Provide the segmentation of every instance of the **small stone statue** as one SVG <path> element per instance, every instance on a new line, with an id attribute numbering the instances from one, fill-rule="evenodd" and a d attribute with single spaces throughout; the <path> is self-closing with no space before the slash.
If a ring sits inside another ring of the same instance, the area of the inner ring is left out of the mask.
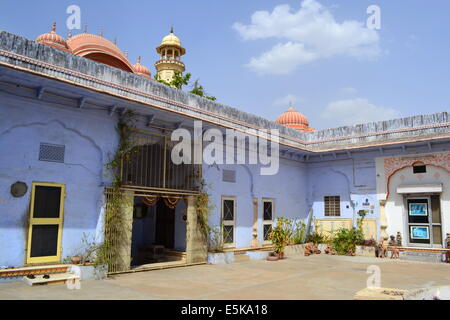
<path id="1" fill-rule="evenodd" d="M 390 237 L 389 246 L 396 246 L 398 242 L 396 240 L 394 235 L 391 235 Z"/>
<path id="2" fill-rule="evenodd" d="M 387 257 L 387 253 L 388 245 L 387 240 L 381 238 L 379 243 L 376 248 L 376 252 L 375 253 L 377 257 L 382 258 L 383 258 Z"/>
<path id="3" fill-rule="evenodd" d="M 396 241 L 397 239 L 397 246 L 402 246 L 402 237 L 400 232 L 397 232 Z"/>
<path id="4" fill-rule="evenodd" d="M 398 242 L 395 237 L 396 236 L 391 235 L 390 238 L 389 245 L 391 248 L 391 259 L 398 259 L 400 251 L 397 246 Z"/>

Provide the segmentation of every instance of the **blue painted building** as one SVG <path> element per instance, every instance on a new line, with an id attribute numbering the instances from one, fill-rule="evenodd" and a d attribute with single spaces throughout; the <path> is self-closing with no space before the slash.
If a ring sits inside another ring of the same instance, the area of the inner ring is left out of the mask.
<path id="1" fill-rule="evenodd" d="M 129 231 L 121 252 L 123 262 L 117 271 L 153 261 L 157 245 L 167 248 L 172 256 L 184 256 L 186 264 L 205 261 L 204 240 L 199 233 L 194 201 L 198 190 L 191 173 L 199 167 L 213 206 L 209 223 L 221 230 L 225 246 L 230 250 L 262 247 L 269 244 L 266 236 L 278 215 L 307 222 L 313 217 L 320 232 L 332 231 L 341 226 L 353 226 L 362 213 L 368 219 L 367 236 L 377 239 L 401 233 L 405 245 L 423 247 L 443 247 L 450 228 L 450 134 L 448 112 L 311 132 L 301 132 L 201 97 L 166 86 L 139 74 L 119 69 L 5 32 L 0 32 L 0 266 L 19 266 L 38 263 L 56 263 L 81 252 L 83 235 L 98 242 L 104 239 L 104 218 L 109 189 L 113 183 L 113 175 L 108 166 L 118 147 L 120 139 L 116 129 L 119 120 L 131 110 L 134 114 L 132 141 L 139 152 L 119 168 L 122 188 L 129 201 L 123 210 Z M 198 166 L 176 165 L 169 160 L 175 144 L 170 138 L 173 131 L 181 128 L 194 134 L 194 121 L 202 121 L 204 129 L 233 130 L 245 133 L 269 129 L 278 130 L 279 169 L 275 175 L 261 175 L 262 164 L 202 164 Z"/>

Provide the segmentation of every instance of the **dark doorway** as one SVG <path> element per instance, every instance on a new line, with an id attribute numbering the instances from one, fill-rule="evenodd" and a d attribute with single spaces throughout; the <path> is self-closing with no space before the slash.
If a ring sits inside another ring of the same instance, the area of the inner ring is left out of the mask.
<path id="1" fill-rule="evenodd" d="M 157 204 L 156 211 L 156 227 L 155 242 L 159 245 L 163 245 L 167 249 L 174 249 L 175 227 L 175 209 L 172 209 L 165 205 L 164 200 L 160 199 Z"/>

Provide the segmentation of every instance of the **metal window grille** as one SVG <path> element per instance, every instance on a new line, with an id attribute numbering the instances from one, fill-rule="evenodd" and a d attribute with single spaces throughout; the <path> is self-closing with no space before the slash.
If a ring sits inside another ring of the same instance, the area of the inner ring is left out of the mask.
<path id="1" fill-rule="evenodd" d="M 223 173 L 222 181 L 223 180 L 225 182 L 235 183 L 236 181 L 236 171 L 234 170 L 230 170 L 224 169 L 222 173 Z"/>
<path id="2" fill-rule="evenodd" d="M 340 196 L 326 196 L 324 197 L 325 211 L 325 216 L 340 216 Z"/>
<path id="3" fill-rule="evenodd" d="M 39 160 L 41 161 L 54 162 L 64 163 L 65 153 L 65 146 L 63 145 L 58 145 L 46 143 L 42 143 L 40 144 L 39 155 Z"/>
<path id="4" fill-rule="evenodd" d="M 272 230 L 273 226 L 273 201 L 271 200 L 263 200 L 263 240 L 267 242 L 268 241 L 270 241 L 269 236 L 269 235 Z"/>
<path id="5" fill-rule="evenodd" d="M 145 132 L 136 131 L 132 135 L 131 139 L 133 148 L 129 155 L 124 159 L 122 159 L 122 168 L 121 172 L 122 180 L 124 185 L 150 188 L 165 189 L 188 190 L 197 191 L 196 180 L 196 172 L 198 169 L 198 165 L 190 164 L 176 164 L 172 161 L 171 156 L 172 149 L 176 142 L 172 142 L 167 136 Z"/>

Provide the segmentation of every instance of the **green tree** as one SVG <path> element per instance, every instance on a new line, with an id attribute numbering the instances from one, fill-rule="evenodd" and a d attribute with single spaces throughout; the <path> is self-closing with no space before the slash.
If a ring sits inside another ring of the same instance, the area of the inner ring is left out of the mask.
<path id="1" fill-rule="evenodd" d="M 158 73 L 156 73 L 154 77 L 156 81 L 166 85 L 171 86 L 178 89 L 182 89 L 183 87 L 188 85 L 192 75 L 190 73 L 186 73 L 184 76 L 181 72 L 175 71 L 173 79 L 169 82 L 162 79 Z M 198 80 L 196 80 L 193 85 L 193 89 L 189 92 L 193 94 L 195 94 L 213 101 L 217 100 L 216 99 L 216 97 L 212 96 L 207 96 L 203 87 L 203 86 L 198 83 Z"/>
<path id="2" fill-rule="evenodd" d="M 208 96 L 205 94 L 205 90 L 204 90 L 203 86 L 198 83 L 198 81 L 197 79 L 194 83 L 193 88 L 190 92 L 191 93 L 198 95 L 202 97 L 204 97 L 213 101 L 217 100 L 216 99 L 216 97 L 212 96 Z"/>
<path id="3" fill-rule="evenodd" d="M 176 88 L 178 89 L 182 89 L 183 85 L 188 85 L 191 77 L 191 75 L 190 73 L 186 73 L 184 76 L 181 72 L 175 71 L 173 79 L 171 82 L 171 85 Z"/>

